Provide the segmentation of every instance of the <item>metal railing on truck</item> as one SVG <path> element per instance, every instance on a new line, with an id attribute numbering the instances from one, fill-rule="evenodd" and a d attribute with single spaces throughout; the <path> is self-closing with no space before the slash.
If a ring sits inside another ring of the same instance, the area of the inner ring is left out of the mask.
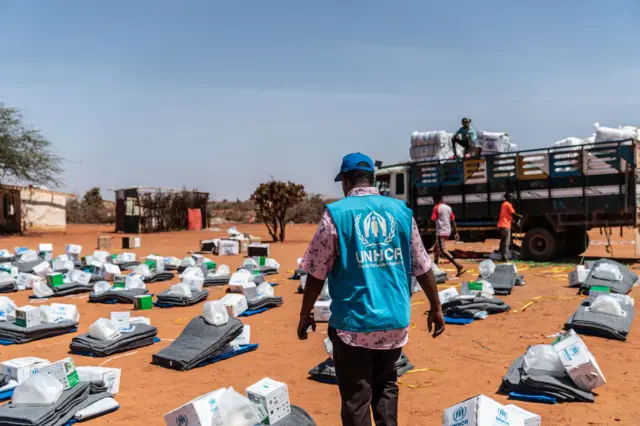
<path id="1" fill-rule="evenodd" d="M 486 154 L 479 158 L 450 160 L 437 160 L 411 163 L 411 178 L 414 194 L 412 208 L 428 213 L 426 209 L 433 204 L 433 195 L 440 194 L 454 209 L 459 222 L 470 221 L 495 224 L 504 193 L 508 191 L 516 194 L 518 208 L 529 214 L 583 215 L 595 211 L 599 217 L 611 217 L 612 225 L 635 226 L 639 217 L 636 208 L 636 181 L 635 172 L 638 161 L 638 142 L 631 140 L 623 140 L 574 146 L 536 149 L 507 153 Z M 593 219 L 586 217 L 587 223 Z"/>

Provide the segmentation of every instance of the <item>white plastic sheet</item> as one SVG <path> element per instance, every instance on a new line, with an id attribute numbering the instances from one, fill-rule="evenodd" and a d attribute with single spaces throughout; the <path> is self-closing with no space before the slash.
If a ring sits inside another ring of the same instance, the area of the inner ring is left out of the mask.
<path id="1" fill-rule="evenodd" d="M 229 388 L 219 397 L 219 408 L 224 425 L 241 426 L 254 426 L 261 423 L 267 416 L 263 408 L 253 403 L 249 399 L 235 391 L 233 388 Z"/>
<path id="2" fill-rule="evenodd" d="M 219 301 L 209 301 L 204 304 L 203 309 L 203 316 L 206 322 L 210 324 L 215 326 L 219 326 L 227 324 L 229 317 L 228 313 L 224 305 Z"/>
<path id="3" fill-rule="evenodd" d="M 48 406 L 54 404 L 60 397 L 64 390 L 63 386 L 57 379 L 50 375 L 46 374 L 36 374 L 29 377 L 15 388 L 12 400 L 12 405 L 17 406 L 23 405 L 44 406 Z"/>
<path id="4" fill-rule="evenodd" d="M 113 340 L 119 338 L 121 334 L 117 327 L 113 322 L 109 320 L 104 318 L 100 318 L 90 326 L 88 332 L 90 336 L 96 339 L 106 341 Z"/>
<path id="5" fill-rule="evenodd" d="M 192 296 L 192 291 L 188 284 L 180 283 L 178 284 L 172 285 L 169 290 L 169 295 L 177 297 L 191 298 Z"/>
<path id="6" fill-rule="evenodd" d="M 99 295 L 104 293 L 110 291 L 112 287 L 111 286 L 108 282 L 104 281 L 98 281 L 94 286 L 94 291 L 93 291 L 95 295 Z"/>
<path id="7" fill-rule="evenodd" d="M 0 296 L 0 321 L 7 321 L 11 319 L 11 318 L 15 318 L 15 313 L 17 306 L 13 300 L 5 296 Z"/>
<path id="8" fill-rule="evenodd" d="M 135 275 L 130 275 L 126 277 L 125 282 L 125 287 L 127 290 L 138 289 L 143 289 L 147 288 L 142 279 L 140 275 L 133 274 Z"/>
<path id="9" fill-rule="evenodd" d="M 597 266 L 592 273 L 592 277 L 599 279 L 614 282 L 622 281 L 623 275 L 619 268 L 615 265 L 607 263 L 604 263 Z"/>
<path id="10" fill-rule="evenodd" d="M 496 267 L 492 260 L 484 260 L 479 264 L 479 268 L 480 276 L 484 278 L 489 278 L 495 271 Z"/>
<path id="11" fill-rule="evenodd" d="M 552 345 L 534 345 L 529 348 L 525 354 L 524 359 L 524 370 L 530 374 L 545 375 L 553 377 L 562 377 L 566 375 L 566 373 L 562 363 L 557 353 Z"/>
<path id="12" fill-rule="evenodd" d="M 32 284 L 33 294 L 38 298 L 45 298 L 49 297 L 53 295 L 53 290 L 47 285 L 43 282 L 41 281 L 34 281 Z"/>
<path id="13" fill-rule="evenodd" d="M 264 283 L 259 284 L 257 288 L 257 290 L 258 294 L 262 295 L 269 296 L 269 297 L 274 296 L 274 290 L 272 286 L 268 283 L 266 282 L 262 282 Z"/>
<path id="14" fill-rule="evenodd" d="M 589 306 L 590 311 L 594 312 L 603 313 L 615 316 L 623 316 L 624 313 L 621 306 L 619 301 L 612 297 L 608 295 L 600 295 L 592 302 L 590 308 Z"/>

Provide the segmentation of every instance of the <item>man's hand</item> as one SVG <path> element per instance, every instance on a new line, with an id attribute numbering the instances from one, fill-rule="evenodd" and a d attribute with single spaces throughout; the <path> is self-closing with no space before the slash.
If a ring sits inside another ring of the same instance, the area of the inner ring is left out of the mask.
<path id="1" fill-rule="evenodd" d="M 298 326 L 297 333 L 299 340 L 306 340 L 308 337 L 308 329 L 311 328 L 315 333 L 316 327 L 316 323 L 312 314 L 310 312 L 309 314 L 300 316 L 299 324 Z"/>
<path id="2" fill-rule="evenodd" d="M 433 329 L 433 338 L 437 337 L 443 333 L 445 329 L 445 322 L 443 314 L 441 309 L 436 310 L 430 310 L 428 316 L 428 331 L 432 332 Z"/>

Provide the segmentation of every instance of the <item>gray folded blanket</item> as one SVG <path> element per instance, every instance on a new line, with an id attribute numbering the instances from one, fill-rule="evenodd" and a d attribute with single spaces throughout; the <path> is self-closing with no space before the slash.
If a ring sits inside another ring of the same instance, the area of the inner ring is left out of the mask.
<path id="1" fill-rule="evenodd" d="M 0 293 L 7 293 L 14 292 L 18 291 L 18 286 L 15 280 L 10 280 L 4 282 L 0 284 Z"/>
<path id="2" fill-rule="evenodd" d="M 610 259 L 600 259 L 594 263 L 587 277 L 580 287 L 580 293 L 586 294 L 589 293 L 590 288 L 594 286 L 604 286 L 609 287 L 612 293 L 625 294 L 629 293 L 638 279 L 638 275 L 623 265 Z M 596 278 L 593 276 L 598 266 L 599 266 L 605 264 L 610 264 L 618 267 L 623 276 L 622 280 L 617 282 L 604 280 Z"/>
<path id="3" fill-rule="evenodd" d="M 202 290 L 198 292 L 193 291 L 191 297 L 187 298 L 174 296 L 169 294 L 171 290 L 167 290 L 162 292 L 157 295 L 157 304 L 163 304 L 179 306 L 188 306 L 196 304 L 201 302 L 207 299 L 209 295 L 208 290 Z"/>
<path id="4" fill-rule="evenodd" d="M 17 267 L 20 273 L 33 273 L 33 268 L 38 265 L 44 262 L 44 260 L 39 258 L 35 260 L 24 262 L 18 260 L 13 262 L 13 265 Z"/>
<path id="5" fill-rule="evenodd" d="M 142 277 L 143 282 L 147 283 L 151 283 L 168 281 L 174 278 L 174 276 L 173 272 L 168 271 L 165 271 L 157 273 L 144 277 Z"/>
<path id="6" fill-rule="evenodd" d="M 500 264 L 496 265 L 494 273 L 489 278 L 485 278 L 493 287 L 495 294 L 502 295 L 506 295 L 511 294 L 513 288 L 516 284 L 518 277 L 514 265 L 508 264 Z M 480 280 L 482 277 L 478 276 Z"/>
<path id="7" fill-rule="evenodd" d="M 69 284 L 64 284 L 60 286 L 52 288 L 53 292 L 52 297 L 60 297 L 68 295 L 90 292 L 93 290 L 93 286 L 76 283 L 67 283 Z"/>
<path id="8" fill-rule="evenodd" d="M 136 296 L 148 294 L 148 290 L 146 289 L 117 290 L 111 290 L 97 295 L 94 293 L 89 294 L 89 302 L 94 303 L 107 303 L 105 304 L 122 303 L 126 304 L 129 303 L 133 303 Z"/>
<path id="9" fill-rule="evenodd" d="M 478 312 L 485 311 L 489 314 L 493 314 L 507 312 L 510 310 L 510 306 L 504 303 L 501 299 L 495 298 L 487 298 L 477 297 L 472 299 L 458 298 L 451 299 L 442 305 L 442 309 L 445 316 L 456 318 L 473 318 Z"/>
<path id="10" fill-rule="evenodd" d="M 279 426 L 316 426 L 316 423 L 308 413 L 300 407 L 292 405 L 290 414 L 275 423 Z"/>
<path id="11" fill-rule="evenodd" d="M 334 362 L 332 358 L 327 358 L 326 360 L 314 367 L 309 372 L 310 378 L 316 380 L 323 382 L 335 383 L 337 379 Z M 395 365 L 398 377 L 400 377 L 404 375 L 415 368 L 410 362 L 407 356 L 403 352 Z"/>
<path id="12" fill-rule="evenodd" d="M 213 277 L 209 276 L 205 277 L 204 282 L 204 286 L 217 286 L 226 285 L 229 283 L 231 276 L 229 275 L 220 275 L 222 276 L 217 276 Z"/>
<path id="13" fill-rule="evenodd" d="M 255 310 L 270 307 L 277 307 L 281 306 L 283 302 L 283 298 L 280 296 L 268 296 L 262 295 L 255 298 L 247 299 L 248 307 L 251 310 Z"/>
<path id="14" fill-rule="evenodd" d="M 72 388 L 64 391 L 61 396 L 54 404 L 46 406 L 26 405 L 16 405 L 11 402 L 1 407 L 0 408 L 0 424 L 4 426 L 62 426 L 72 419 L 77 412 L 102 399 L 113 396 L 105 391 L 97 391 L 105 388 L 101 386 L 94 387 L 90 382 L 81 382 Z"/>
<path id="15" fill-rule="evenodd" d="M 18 326 L 11 322 L 4 321 L 0 323 L 0 340 L 8 341 L 19 344 L 27 343 L 33 341 L 56 336 L 68 333 L 75 331 L 78 325 L 78 322 L 67 320 L 52 324 L 45 323 L 32 327 L 26 328 Z"/>
<path id="16" fill-rule="evenodd" d="M 566 330 L 572 329 L 580 334 L 593 335 L 601 337 L 624 341 L 626 340 L 635 315 L 634 307 L 630 305 L 620 305 L 626 315 L 620 317 L 604 313 L 594 312 L 589 311 L 590 301 L 583 302 L 576 312 L 570 316 L 565 325 Z"/>
<path id="17" fill-rule="evenodd" d="M 227 324 L 220 326 L 209 325 L 202 316 L 198 316 L 191 320 L 173 343 L 152 357 L 152 363 L 163 367 L 185 371 L 195 368 L 208 359 L 220 354 L 224 348 L 228 344 L 241 334 L 243 330 L 243 322 L 231 316 Z"/>
<path id="18" fill-rule="evenodd" d="M 594 397 L 593 393 L 579 389 L 568 375 L 558 378 L 553 377 L 546 375 L 528 375 L 524 370 L 524 356 L 521 356 L 512 363 L 507 373 L 503 378 L 502 383 L 499 389 L 499 393 L 506 394 L 513 392 L 529 395 L 538 395 L 547 396 L 555 398 L 560 402 L 594 402 Z"/>
<path id="19" fill-rule="evenodd" d="M 70 347 L 71 352 L 98 357 L 102 357 L 109 356 L 115 353 L 123 352 L 142 347 L 151 345 L 158 332 L 157 328 L 144 324 L 135 324 L 132 331 L 121 331 L 121 336 L 117 339 L 107 341 L 95 339 L 87 333 L 73 338 Z"/>

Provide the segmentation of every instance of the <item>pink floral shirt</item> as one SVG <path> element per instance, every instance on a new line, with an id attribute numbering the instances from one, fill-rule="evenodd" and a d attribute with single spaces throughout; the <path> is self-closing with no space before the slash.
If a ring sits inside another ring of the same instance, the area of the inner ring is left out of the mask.
<path id="1" fill-rule="evenodd" d="M 325 280 L 339 255 L 337 240 L 338 235 L 336 227 L 330 214 L 325 208 L 316 232 L 300 264 L 301 269 L 318 279 Z M 396 349 L 405 345 L 408 340 L 408 328 L 371 332 L 355 332 L 343 330 L 336 330 L 339 337 L 346 345 L 382 350 Z M 417 276 L 425 274 L 431 269 L 431 261 L 423 245 L 415 220 L 413 220 L 411 242 L 412 275 Z M 379 195 L 378 189 L 371 187 L 366 188 L 355 188 L 347 196 Z"/>

